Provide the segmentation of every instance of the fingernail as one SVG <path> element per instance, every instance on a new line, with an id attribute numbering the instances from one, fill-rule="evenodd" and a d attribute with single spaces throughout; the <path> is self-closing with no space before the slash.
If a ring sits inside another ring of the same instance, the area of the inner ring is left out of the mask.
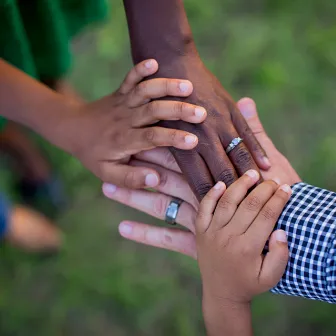
<path id="1" fill-rule="evenodd" d="M 195 110 L 195 116 L 200 118 L 204 116 L 206 112 L 204 108 L 200 107 L 196 107 Z"/>
<path id="2" fill-rule="evenodd" d="M 222 188 L 224 184 L 224 183 L 220 181 L 218 182 L 217 182 L 213 188 L 216 190 L 218 190 Z"/>
<path id="3" fill-rule="evenodd" d="M 263 161 L 266 167 L 267 166 L 269 169 L 271 166 L 270 160 L 266 157 L 265 158 L 264 156 Z"/>
<path id="4" fill-rule="evenodd" d="M 259 175 L 257 171 L 253 170 L 248 170 L 245 174 L 249 176 L 252 180 L 257 181 L 259 179 Z"/>
<path id="5" fill-rule="evenodd" d="M 187 92 L 190 88 L 190 84 L 186 82 L 181 82 L 179 85 L 180 91 L 183 92 Z"/>
<path id="6" fill-rule="evenodd" d="M 279 184 L 281 183 L 279 178 L 275 177 L 277 178 L 272 178 L 272 179 L 277 185 L 281 185 Z"/>
<path id="7" fill-rule="evenodd" d="M 150 61 L 145 62 L 145 67 L 148 69 L 152 68 L 153 64 L 153 60 L 148 60 Z"/>
<path id="8" fill-rule="evenodd" d="M 186 135 L 184 139 L 185 141 L 185 143 L 190 144 L 195 143 L 197 141 L 197 137 L 194 135 Z"/>
<path id="9" fill-rule="evenodd" d="M 255 109 L 256 111 L 254 104 L 250 103 L 247 104 L 243 106 L 245 107 L 241 108 L 241 112 L 245 119 L 248 119 L 254 116 L 255 114 Z"/>
<path id="10" fill-rule="evenodd" d="M 159 181 L 158 176 L 155 174 L 152 173 L 148 174 L 145 178 L 145 182 L 146 186 L 150 187 L 154 187 L 158 185 Z"/>
<path id="11" fill-rule="evenodd" d="M 292 192 L 292 190 L 290 186 L 286 184 L 285 184 L 281 186 L 280 189 L 287 193 L 287 194 L 291 194 Z"/>
<path id="12" fill-rule="evenodd" d="M 275 233 L 275 237 L 277 241 L 284 243 L 287 243 L 287 237 L 285 231 L 281 230 L 277 230 Z"/>
<path id="13" fill-rule="evenodd" d="M 128 236 L 132 233 L 133 229 L 132 225 L 128 223 L 121 223 L 119 227 L 119 230 L 120 234 L 124 236 Z"/>
<path id="14" fill-rule="evenodd" d="M 106 183 L 103 186 L 103 190 L 104 194 L 109 195 L 113 194 L 117 189 L 117 187 L 115 185 Z"/>

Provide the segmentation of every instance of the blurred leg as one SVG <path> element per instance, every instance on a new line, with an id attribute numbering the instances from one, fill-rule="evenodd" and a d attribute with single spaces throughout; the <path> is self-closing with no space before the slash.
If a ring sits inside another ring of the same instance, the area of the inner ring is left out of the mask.
<path id="1" fill-rule="evenodd" d="M 4 196 L 0 195 L 0 238 L 17 247 L 29 251 L 44 252 L 57 250 L 61 244 L 61 232 L 47 218 L 33 210 L 22 206 L 11 206 Z"/>

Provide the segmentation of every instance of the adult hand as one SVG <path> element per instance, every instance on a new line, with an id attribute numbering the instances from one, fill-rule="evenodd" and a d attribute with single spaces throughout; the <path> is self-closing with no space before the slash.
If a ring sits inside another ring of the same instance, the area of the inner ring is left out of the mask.
<path id="1" fill-rule="evenodd" d="M 208 114 L 207 118 L 203 123 L 195 125 L 182 121 L 160 121 L 161 125 L 168 128 L 174 128 L 190 132 L 198 136 L 199 140 L 197 147 L 189 151 L 185 151 L 174 148 L 170 149 L 191 187 L 200 201 L 216 181 L 223 181 L 228 186 L 249 169 L 270 169 L 270 163 L 258 141 L 241 114 L 236 104 L 217 79 L 204 65 L 199 56 L 194 53 L 172 59 L 168 67 L 164 64 L 159 70 L 157 76 L 164 77 L 175 77 L 187 79 L 193 83 L 194 89 L 191 95 L 183 99 L 183 101 L 204 107 Z M 239 137 L 244 140 L 227 155 L 225 151 L 233 139 Z"/>
<path id="2" fill-rule="evenodd" d="M 171 78 L 179 78 L 188 80 L 193 84 L 194 90 L 190 96 L 176 99 L 204 107 L 208 113 L 206 120 L 197 126 L 184 122 L 177 121 L 169 122 L 164 121 L 159 124 L 167 128 L 183 130 L 197 135 L 199 140 L 198 145 L 193 150 L 187 151 L 171 148 L 172 153 L 195 194 L 200 201 L 216 181 L 223 181 L 228 186 L 236 180 L 238 176 L 250 169 L 269 169 L 270 165 L 265 153 L 239 112 L 236 104 L 217 79 L 204 65 L 198 53 L 192 35 L 185 9 L 183 0 L 124 0 L 124 4 L 128 23 L 133 61 L 137 63 L 147 58 L 154 58 L 160 63 L 160 68 L 154 77 Z M 231 142 L 238 137 L 243 138 L 244 142 L 240 144 L 227 155 L 225 151 Z"/>
<path id="3" fill-rule="evenodd" d="M 124 237 L 141 243 L 182 253 L 190 256 L 196 259 L 196 246 L 194 233 L 195 231 L 194 226 L 199 204 L 197 200 L 183 176 L 174 158 L 167 149 L 156 149 L 138 154 L 132 164 L 153 167 L 160 173 L 161 182 L 155 192 L 125 189 L 105 184 L 103 187 L 104 194 L 109 198 L 144 212 L 159 219 L 164 219 L 167 207 L 173 197 L 178 197 L 183 200 L 176 219 L 177 223 L 188 229 L 188 231 L 172 228 L 158 227 L 136 222 L 125 221 L 120 224 L 119 228 L 120 234 Z M 255 136 L 265 150 L 271 162 L 272 166 L 268 171 L 261 171 L 265 180 L 277 178 L 281 184 L 286 183 L 290 185 L 302 181 L 286 158 L 279 152 L 265 132 L 258 117 L 254 101 L 248 98 L 244 98 L 238 102 L 238 106 L 241 112 Z"/>

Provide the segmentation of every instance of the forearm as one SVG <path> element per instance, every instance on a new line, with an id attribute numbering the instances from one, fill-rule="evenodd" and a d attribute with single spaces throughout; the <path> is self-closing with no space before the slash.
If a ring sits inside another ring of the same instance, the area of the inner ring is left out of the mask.
<path id="1" fill-rule="evenodd" d="M 130 36 L 133 60 L 135 64 L 147 58 L 154 58 L 158 61 L 160 65 L 170 64 L 173 58 L 185 55 L 197 55 L 197 53 L 193 40 L 191 31 L 182 0 L 124 0 L 124 4 L 127 18 Z"/>
<path id="2" fill-rule="evenodd" d="M 229 302 L 216 298 L 212 298 L 206 295 L 203 295 L 203 308 L 204 320 L 208 336 L 223 336 L 227 335 L 234 336 L 248 336 L 253 335 L 250 303 L 242 304 Z"/>
<path id="3" fill-rule="evenodd" d="M 61 137 L 54 136 L 57 132 L 62 133 L 60 124 L 63 117 L 67 115 L 72 103 L 67 100 L 61 95 L 50 89 L 4 61 L 0 58 L 0 115 L 8 119 L 24 125 L 38 133 L 56 145 L 62 147 Z"/>

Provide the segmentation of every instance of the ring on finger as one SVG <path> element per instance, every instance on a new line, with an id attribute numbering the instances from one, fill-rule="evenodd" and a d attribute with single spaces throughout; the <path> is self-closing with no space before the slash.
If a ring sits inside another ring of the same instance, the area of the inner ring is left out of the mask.
<path id="1" fill-rule="evenodd" d="M 178 213 L 180 207 L 182 203 L 182 200 L 178 198 L 172 198 L 167 208 L 165 215 L 165 221 L 169 224 L 174 225 L 176 224 L 176 220 Z"/>

